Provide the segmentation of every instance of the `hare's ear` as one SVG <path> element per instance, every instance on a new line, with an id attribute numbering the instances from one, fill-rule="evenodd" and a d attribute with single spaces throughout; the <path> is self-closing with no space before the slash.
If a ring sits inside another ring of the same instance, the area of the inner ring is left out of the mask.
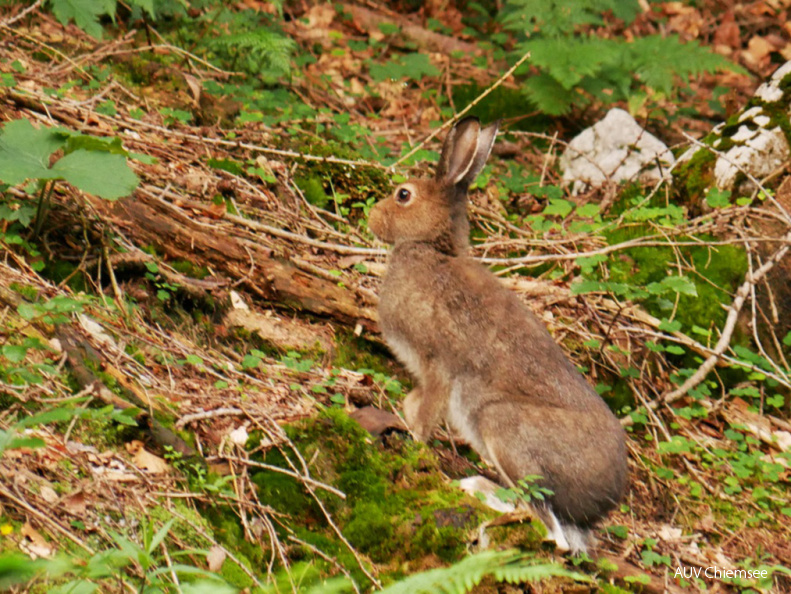
<path id="1" fill-rule="evenodd" d="M 480 127 L 479 119 L 472 117 L 467 117 L 457 123 L 448 134 L 445 140 L 436 173 L 437 180 L 451 185 L 455 185 L 463 181 L 472 167 L 477 152 Z"/>
<path id="2" fill-rule="evenodd" d="M 479 134 L 476 152 L 472 163 L 468 171 L 462 180 L 467 185 L 471 184 L 483 168 L 489 157 L 498 132 L 500 121 L 498 120 L 481 129 Z"/>
<path id="3" fill-rule="evenodd" d="M 456 124 L 446 138 L 437 171 L 436 177 L 440 181 L 454 185 L 462 184 L 467 187 L 481 171 L 491 152 L 499 126 L 499 121 L 482 128 L 477 118 L 473 117 L 467 117 Z"/>

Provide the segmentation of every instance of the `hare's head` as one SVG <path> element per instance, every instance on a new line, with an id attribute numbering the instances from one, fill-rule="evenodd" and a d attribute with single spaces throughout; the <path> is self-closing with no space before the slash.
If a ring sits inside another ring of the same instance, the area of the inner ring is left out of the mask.
<path id="1" fill-rule="evenodd" d="M 377 203 L 370 213 L 369 228 L 381 240 L 391 244 L 412 241 L 436 242 L 444 248 L 457 254 L 467 248 L 469 230 L 466 213 L 467 193 L 470 184 L 482 169 L 491 151 L 496 136 L 499 121 L 482 128 L 477 118 L 467 117 L 456 124 L 445 139 L 435 178 L 420 178 L 408 180 L 397 187 L 391 196 Z"/>

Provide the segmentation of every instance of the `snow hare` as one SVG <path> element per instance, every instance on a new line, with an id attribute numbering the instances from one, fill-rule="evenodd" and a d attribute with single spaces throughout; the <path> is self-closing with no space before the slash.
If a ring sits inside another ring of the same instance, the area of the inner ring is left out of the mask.
<path id="1" fill-rule="evenodd" d="M 538 484 L 554 493 L 536 511 L 547 526 L 549 535 L 562 550 L 585 551 L 591 539 L 590 528 L 616 505 L 627 487 L 627 464 L 624 434 L 618 419 L 556 344 L 542 323 L 488 270 L 468 256 L 469 228 L 466 212 L 468 187 L 484 166 L 495 140 L 498 122 L 482 128 L 477 118 L 467 117 L 456 124 L 446 137 L 435 177 L 408 180 L 370 210 L 369 227 L 377 237 L 393 246 L 381 291 L 379 308 L 381 328 L 389 347 L 415 378 L 417 386 L 406 398 L 403 411 L 414 438 L 425 441 L 443 419 L 487 461 L 495 467 L 506 484 L 513 486 L 526 475 L 541 475 Z"/>

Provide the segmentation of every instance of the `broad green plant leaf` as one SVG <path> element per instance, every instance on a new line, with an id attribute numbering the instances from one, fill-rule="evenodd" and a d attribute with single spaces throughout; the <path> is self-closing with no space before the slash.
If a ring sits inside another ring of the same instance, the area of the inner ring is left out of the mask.
<path id="1" fill-rule="evenodd" d="M 18 185 L 29 179 L 40 180 L 66 180 L 78 189 L 109 200 L 114 200 L 132 193 L 139 183 L 139 179 L 126 163 L 126 153 L 119 138 L 109 140 L 77 134 L 66 131 L 45 128 L 37 129 L 26 118 L 7 123 L 0 134 L 0 181 L 12 185 Z M 67 154 L 49 168 L 51 154 L 63 147 Z"/>
<path id="2" fill-rule="evenodd" d="M 33 127 L 29 120 L 21 119 L 6 123 L 0 135 L 0 180 L 12 186 L 20 184 L 29 179 L 51 179 L 51 172 L 49 168 L 49 159 L 51 154 L 65 144 L 65 138 L 57 132 L 47 128 L 38 129 Z"/>
<path id="3" fill-rule="evenodd" d="M 81 149 L 62 157 L 53 167 L 52 171 L 79 189 L 109 200 L 114 200 L 132 193 L 137 187 L 139 180 L 126 163 L 126 158 L 121 155 Z"/>

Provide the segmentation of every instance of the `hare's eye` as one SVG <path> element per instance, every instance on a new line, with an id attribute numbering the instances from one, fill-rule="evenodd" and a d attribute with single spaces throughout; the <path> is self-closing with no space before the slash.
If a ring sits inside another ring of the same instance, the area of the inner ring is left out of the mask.
<path id="1" fill-rule="evenodd" d="M 401 204 L 405 204 L 409 202 L 412 196 L 411 192 L 407 188 L 402 188 L 397 191 L 396 196 L 397 201 Z"/>

